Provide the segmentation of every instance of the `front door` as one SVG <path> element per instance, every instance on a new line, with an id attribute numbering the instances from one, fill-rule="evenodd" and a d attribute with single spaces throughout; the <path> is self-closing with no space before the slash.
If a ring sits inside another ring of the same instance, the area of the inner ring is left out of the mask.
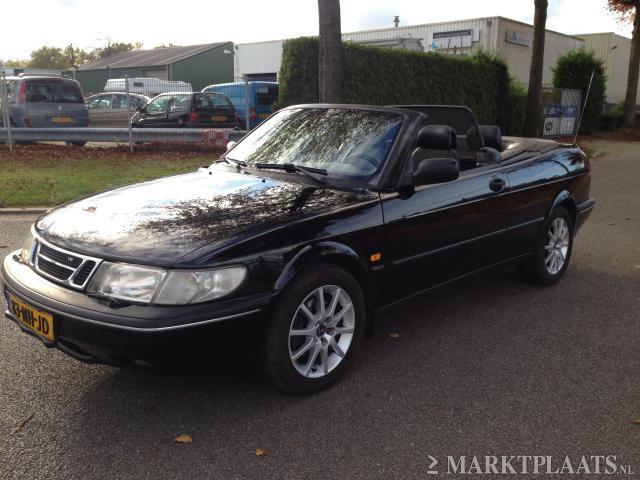
<path id="1" fill-rule="evenodd" d="M 416 187 L 413 194 L 403 196 L 397 193 L 382 195 L 382 202 L 386 233 L 385 264 L 386 303 L 395 301 L 505 260 L 509 257 L 506 247 L 508 200 L 504 194 L 508 191 L 507 177 L 500 166 L 490 166 L 462 172 L 460 178 L 452 182 Z"/>

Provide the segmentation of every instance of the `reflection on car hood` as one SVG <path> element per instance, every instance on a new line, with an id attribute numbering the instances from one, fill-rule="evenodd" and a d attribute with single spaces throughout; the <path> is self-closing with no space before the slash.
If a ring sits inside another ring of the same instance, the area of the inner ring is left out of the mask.
<path id="1" fill-rule="evenodd" d="M 158 180 L 116 189 L 59 207 L 42 217 L 36 224 L 37 231 L 45 239 L 67 249 L 103 258 L 120 260 L 149 265 L 171 266 L 180 258 L 196 249 L 206 246 L 216 248 L 248 238 L 295 220 L 371 200 L 355 193 L 314 187 L 307 184 L 256 176 L 216 168 Z"/>

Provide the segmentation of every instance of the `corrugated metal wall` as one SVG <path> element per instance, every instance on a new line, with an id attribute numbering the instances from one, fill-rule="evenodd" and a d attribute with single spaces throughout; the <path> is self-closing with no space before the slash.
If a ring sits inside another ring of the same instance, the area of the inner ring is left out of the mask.
<path id="1" fill-rule="evenodd" d="M 496 53 L 505 59 L 509 67 L 509 71 L 512 77 L 526 86 L 529 78 L 531 54 L 531 45 L 522 45 L 506 41 L 507 31 L 522 34 L 533 38 L 533 27 L 527 24 L 500 17 L 499 21 L 497 46 Z M 545 38 L 545 47 L 543 81 L 543 86 L 552 87 L 553 69 L 559 57 L 573 50 L 581 47 L 584 43 L 581 39 L 547 30 Z"/>
<path id="2" fill-rule="evenodd" d="M 282 55 L 282 45 L 285 40 L 275 40 L 271 41 L 235 45 L 234 66 L 234 77 L 239 78 L 246 74 L 260 74 L 279 73 Z"/>
<path id="3" fill-rule="evenodd" d="M 433 51 L 432 42 L 432 33 L 451 31 L 466 30 L 470 29 L 474 31 L 474 40 L 472 46 L 471 51 L 482 49 L 492 51 L 495 47 L 495 37 L 494 30 L 497 17 L 476 19 L 429 24 L 363 31 L 361 32 L 344 33 L 342 36 L 345 41 L 351 40 L 355 42 L 402 37 L 421 38 L 425 51 Z M 466 53 L 466 49 L 462 49 L 461 53 Z"/>
<path id="4" fill-rule="evenodd" d="M 585 42 L 586 49 L 593 51 L 597 57 L 604 61 L 607 80 L 606 101 L 610 104 L 617 104 L 624 101 L 626 91 L 631 43 L 630 39 L 611 33 L 593 34 L 579 35 Z M 636 104 L 640 104 L 640 88 L 636 100 Z M 611 49 L 616 46 L 614 50 Z"/>

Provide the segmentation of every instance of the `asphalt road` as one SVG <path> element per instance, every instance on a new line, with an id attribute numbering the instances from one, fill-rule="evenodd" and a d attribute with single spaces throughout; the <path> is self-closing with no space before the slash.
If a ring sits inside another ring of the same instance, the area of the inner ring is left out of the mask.
<path id="1" fill-rule="evenodd" d="M 376 337 L 368 339 L 353 369 L 336 387 L 310 398 L 290 398 L 266 386 L 246 366 L 197 372 L 183 376 L 164 376 L 79 363 L 59 352 L 48 350 L 8 321 L 0 319 L 0 479 L 20 479 L 309 478 L 390 479 L 428 478 L 429 454 L 440 460 L 439 471 L 444 474 L 445 456 L 538 455 L 579 458 L 583 455 L 616 455 L 618 464 L 629 464 L 640 475 L 640 425 L 631 423 L 640 413 L 640 146 L 599 143 L 591 148 L 610 153 L 593 161 L 593 195 L 598 201 L 595 212 L 576 239 L 571 265 L 561 284 L 550 288 L 535 287 L 519 281 L 511 271 L 476 278 L 405 304 L 379 317 Z M 0 243 L 2 256 L 19 245 L 33 217 L 5 216 L 0 217 Z M 182 445 L 172 440 L 182 432 L 191 435 L 194 443 Z M 16 434 L 11 432 L 32 413 L 33 417 Z M 256 448 L 267 449 L 269 456 L 256 456 Z"/>

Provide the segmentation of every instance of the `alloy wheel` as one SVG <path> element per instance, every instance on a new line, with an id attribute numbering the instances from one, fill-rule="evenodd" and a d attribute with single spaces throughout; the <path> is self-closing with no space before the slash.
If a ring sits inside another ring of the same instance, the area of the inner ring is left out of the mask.
<path id="1" fill-rule="evenodd" d="M 354 337 L 356 315 L 353 303 L 348 293 L 343 289 L 334 285 L 325 285 L 318 288 L 305 297 L 298 307 L 294 315 L 290 326 L 288 343 L 290 359 L 297 372 L 306 378 L 320 378 L 326 376 L 342 362 L 346 355 Z"/>
<path id="2" fill-rule="evenodd" d="M 570 237 L 569 226 L 564 218 L 558 216 L 551 224 L 547 233 L 547 240 L 545 246 L 545 266 L 548 272 L 553 275 L 558 274 L 565 264 L 569 248 Z"/>

